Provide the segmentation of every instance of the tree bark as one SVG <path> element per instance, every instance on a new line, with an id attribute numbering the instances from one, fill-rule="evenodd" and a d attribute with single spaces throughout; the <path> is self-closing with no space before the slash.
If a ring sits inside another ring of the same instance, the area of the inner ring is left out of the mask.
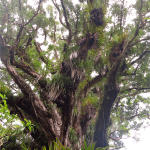
<path id="1" fill-rule="evenodd" d="M 109 146 L 107 132 L 109 125 L 111 110 L 112 107 L 115 100 L 116 99 L 119 92 L 117 77 L 117 73 L 118 73 L 120 67 L 121 61 L 118 61 L 113 64 L 113 65 L 107 76 L 107 81 L 105 85 L 104 86 L 104 91 L 103 100 L 100 106 L 98 114 L 98 118 L 96 123 L 94 137 L 94 142 L 96 142 L 95 147 L 95 149 L 99 147 L 103 147 L 102 148 Z"/>

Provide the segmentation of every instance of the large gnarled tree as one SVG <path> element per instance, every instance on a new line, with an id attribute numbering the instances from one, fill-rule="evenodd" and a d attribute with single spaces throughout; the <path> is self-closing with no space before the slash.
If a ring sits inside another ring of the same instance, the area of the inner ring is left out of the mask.
<path id="1" fill-rule="evenodd" d="M 45 1 L 41 0 L 37 1 L 32 7 L 27 0 L 1 0 L 0 3 L 0 40 L 1 76 L 1 93 L 6 94 L 3 89 L 5 84 L 12 92 L 6 95 L 8 97 L 7 102 L 12 113 L 18 114 L 20 120 L 29 119 L 35 125 L 34 130 L 30 133 L 26 128 L 25 133 L 29 132 L 33 140 L 31 144 L 33 149 L 37 145 L 40 147 L 45 145 L 47 146 L 57 138 L 62 144 L 75 149 L 80 149 L 85 138 L 87 142 L 96 142 L 95 148 L 109 146 L 109 139 L 116 142 L 131 129 L 135 128 L 138 129 L 139 125 L 135 123 L 131 126 L 128 121 L 137 117 L 142 118 L 148 117 L 149 109 L 139 109 L 139 104 L 150 102 L 138 95 L 143 92 L 150 92 L 150 86 L 149 82 L 150 76 L 148 63 L 150 59 L 149 42 L 150 36 L 148 36 L 149 30 L 148 16 L 150 1 L 137 0 L 136 4 L 132 6 L 136 11 L 137 16 L 132 24 L 126 25 L 127 10 L 132 8 L 125 5 L 125 0 L 112 3 L 106 0 L 95 0 L 91 1 L 79 0 L 79 3 L 75 4 L 70 0 L 59 0 L 61 1 L 52 0 L 52 6 L 48 6 L 46 10 L 42 7 Z M 90 137 L 89 130 L 92 124 L 95 124 L 94 132 Z M 94 71 L 98 74 L 94 78 L 90 75 Z M 75 135 L 71 139 L 71 133 L 74 129 Z M 40 34 L 42 36 L 39 41 Z"/>

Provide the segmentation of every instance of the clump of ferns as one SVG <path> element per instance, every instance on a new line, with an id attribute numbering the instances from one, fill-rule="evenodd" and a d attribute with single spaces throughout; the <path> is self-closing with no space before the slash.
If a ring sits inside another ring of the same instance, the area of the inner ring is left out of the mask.
<path id="1" fill-rule="evenodd" d="M 72 82 L 70 78 L 71 77 L 67 77 L 60 74 L 56 74 L 52 76 L 51 84 L 55 87 L 59 88 L 57 89 L 62 89 L 64 91 L 67 86 L 72 86 L 73 83 Z"/>

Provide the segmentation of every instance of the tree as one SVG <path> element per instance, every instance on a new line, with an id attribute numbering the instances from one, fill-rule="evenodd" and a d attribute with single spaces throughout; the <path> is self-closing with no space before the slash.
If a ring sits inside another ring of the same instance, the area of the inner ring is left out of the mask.
<path id="1" fill-rule="evenodd" d="M 135 4 L 129 7 L 125 6 L 125 0 L 119 1 L 114 1 L 113 5 L 109 1 L 99 0 L 88 1 L 80 0 L 78 4 L 74 4 L 71 0 L 60 0 L 60 4 L 56 0 L 52 0 L 53 4 L 48 6 L 46 10 L 43 8 L 44 0 L 35 1 L 35 5 L 29 5 L 28 0 L 6 0 L 8 1 L 0 0 L 0 7 L 1 12 L 0 17 L 0 38 L 1 80 L 0 92 L 3 91 L 4 85 L 13 92 L 9 93 L 2 92 L 7 96 L 7 103 L 12 114 L 17 114 L 21 121 L 27 120 L 31 120 L 34 125 L 34 129 L 31 133 L 28 129 L 24 132 L 30 134 L 36 145 L 40 147 L 44 146 L 48 147 L 49 144 L 58 139 L 62 145 L 66 145 L 75 149 L 79 149 L 84 143 L 84 137 L 88 143 L 96 142 L 95 148 L 100 147 L 104 148 L 109 146 L 109 140 L 113 140 L 116 148 L 123 145 L 119 140 L 132 129 L 139 129 L 141 124 L 136 122 L 136 118 L 142 119 L 149 118 L 149 99 L 141 97 L 140 93 L 150 92 L 150 83 L 149 62 L 150 58 L 149 43 L 149 28 L 148 17 L 150 1 L 137 0 Z M 133 20 L 134 24 L 126 24 L 127 10 L 132 8 L 136 9 L 136 16 Z M 41 34 L 44 38 L 43 41 L 37 39 Z M 141 108 L 138 106 L 143 103 L 148 106 Z M 91 75 L 95 71 L 98 76 L 92 77 Z M 59 15 L 59 21 L 56 20 Z M 88 132 L 91 127 L 91 133 Z"/>

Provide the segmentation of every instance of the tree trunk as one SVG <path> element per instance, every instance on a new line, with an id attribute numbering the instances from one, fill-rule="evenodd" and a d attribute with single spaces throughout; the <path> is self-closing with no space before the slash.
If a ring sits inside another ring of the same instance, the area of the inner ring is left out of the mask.
<path id="1" fill-rule="evenodd" d="M 116 78 L 117 78 L 117 73 L 119 69 L 120 65 L 120 61 L 118 61 L 114 63 L 113 66 L 109 72 L 107 77 L 107 81 L 104 87 L 104 94 L 103 99 L 101 105 L 99 109 L 98 117 L 95 128 L 94 138 L 94 142 L 96 142 L 95 147 L 95 149 L 99 147 L 103 147 L 102 148 L 109 146 L 108 141 L 107 130 L 109 126 L 110 119 L 111 109 L 115 100 L 116 99 L 119 92 L 118 86 L 118 82 Z"/>

